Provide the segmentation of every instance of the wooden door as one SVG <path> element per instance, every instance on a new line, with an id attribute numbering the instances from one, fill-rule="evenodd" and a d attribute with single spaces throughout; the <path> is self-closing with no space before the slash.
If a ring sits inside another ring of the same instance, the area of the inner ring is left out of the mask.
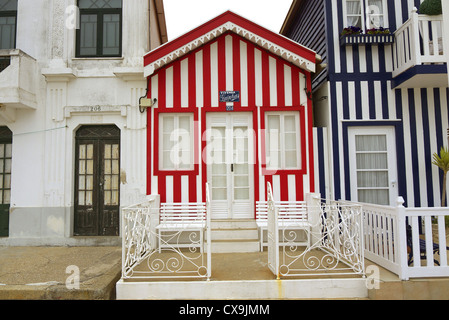
<path id="1" fill-rule="evenodd" d="M 83 126 L 77 131 L 75 157 L 76 155 L 75 170 L 75 222 L 74 234 L 81 236 L 119 236 L 120 163 L 120 130 L 115 126 Z"/>
<path id="2" fill-rule="evenodd" d="M 5 237 L 9 236 L 9 212 L 10 206 L 11 184 L 12 153 L 12 132 L 6 127 L 0 127 L 0 237 Z"/>

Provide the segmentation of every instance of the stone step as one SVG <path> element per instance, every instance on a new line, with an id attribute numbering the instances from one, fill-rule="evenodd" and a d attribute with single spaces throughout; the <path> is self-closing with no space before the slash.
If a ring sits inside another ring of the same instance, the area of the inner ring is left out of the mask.
<path id="1" fill-rule="evenodd" d="M 212 253 L 235 253 L 254 252 L 258 252 L 260 249 L 259 241 L 252 239 L 234 239 L 232 240 L 213 240 L 211 244 L 212 249 Z"/>
<path id="2" fill-rule="evenodd" d="M 238 229 L 212 229 L 211 232 L 211 237 L 212 241 L 219 240 L 227 240 L 244 239 L 248 240 L 250 239 L 254 240 L 258 240 L 258 229 L 256 228 L 242 228 Z"/>
<path id="3" fill-rule="evenodd" d="M 257 228 L 257 225 L 255 219 L 225 219 L 221 220 L 211 220 L 211 228 L 214 229 L 240 229 Z"/>

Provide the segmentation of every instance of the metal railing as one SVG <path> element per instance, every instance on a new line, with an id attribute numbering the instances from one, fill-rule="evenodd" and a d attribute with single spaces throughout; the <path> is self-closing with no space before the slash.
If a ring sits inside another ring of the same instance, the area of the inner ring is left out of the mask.
<path id="1" fill-rule="evenodd" d="M 164 279 L 187 278 L 204 278 L 209 280 L 211 276 L 211 245 L 210 202 L 209 187 L 206 183 L 206 219 L 205 228 L 200 231 L 194 231 L 180 226 L 178 230 L 170 230 L 168 235 L 158 232 L 160 205 L 159 196 L 153 196 L 146 202 L 122 209 L 122 237 L 123 241 L 122 254 L 122 279 L 126 280 L 135 279 Z M 178 243 L 181 236 L 184 242 L 180 247 Z M 199 237 L 198 232 L 204 232 L 205 236 Z M 165 246 L 159 247 L 161 242 Z"/>

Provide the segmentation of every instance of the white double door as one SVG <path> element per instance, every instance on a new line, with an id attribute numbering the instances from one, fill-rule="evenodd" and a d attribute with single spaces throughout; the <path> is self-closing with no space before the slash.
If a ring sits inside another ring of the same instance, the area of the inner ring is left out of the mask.
<path id="1" fill-rule="evenodd" d="M 237 113 L 208 113 L 206 116 L 206 136 L 207 144 L 206 148 L 207 178 L 211 188 L 211 201 L 212 219 L 246 219 L 254 217 L 254 136 L 252 124 L 252 113 L 235 112 Z"/>

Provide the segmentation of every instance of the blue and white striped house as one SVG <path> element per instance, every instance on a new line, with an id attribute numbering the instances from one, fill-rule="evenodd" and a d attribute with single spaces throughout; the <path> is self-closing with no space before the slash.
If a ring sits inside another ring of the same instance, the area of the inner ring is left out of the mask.
<path id="1" fill-rule="evenodd" d="M 436 16 L 419 14 L 420 0 L 294 0 L 281 31 L 282 34 L 316 51 L 322 58 L 321 66 L 313 81 L 313 93 L 315 136 L 316 191 L 327 198 L 395 205 L 398 196 L 403 196 L 408 207 L 429 207 L 441 205 L 442 171 L 432 163 L 432 154 L 448 145 L 447 132 L 449 124 L 449 99 L 446 49 L 443 22 L 444 13 Z M 348 33 L 353 32 L 360 29 L 363 35 L 351 34 L 342 35 L 344 30 Z M 388 29 L 390 34 L 378 34 L 382 29 Z M 376 34 L 368 34 L 376 30 Z"/>

